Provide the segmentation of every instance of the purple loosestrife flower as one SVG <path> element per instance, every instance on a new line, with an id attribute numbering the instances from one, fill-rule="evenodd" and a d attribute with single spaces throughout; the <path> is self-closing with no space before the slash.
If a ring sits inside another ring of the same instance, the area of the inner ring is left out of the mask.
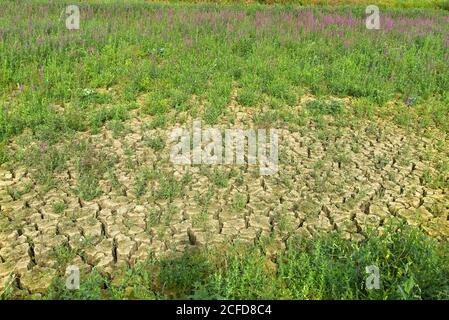
<path id="1" fill-rule="evenodd" d="M 23 93 L 24 89 L 24 88 L 23 84 L 20 84 L 20 92 Z"/>
<path id="2" fill-rule="evenodd" d="M 387 18 L 385 23 L 384 28 L 387 30 L 391 30 L 394 26 L 394 20 L 390 18 Z"/>
<path id="3" fill-rule="evenodd" d="M 241 11 L 240 12 L 238 16 L 238 20 L 239 22 L 243 21 L 244 17 L 244 11 L 243 10 Z"/>

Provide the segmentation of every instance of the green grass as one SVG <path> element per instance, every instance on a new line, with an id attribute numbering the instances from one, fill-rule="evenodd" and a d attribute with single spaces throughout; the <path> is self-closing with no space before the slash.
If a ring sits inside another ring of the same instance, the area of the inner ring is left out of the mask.
<path id="1" fill-rule="evenodd" d="M 267 6 L 234 4 L 226 7 L 212 4 L 193 5 L 185 4 L 151 4 L 135 1 L 124 5 L 114 1 L 103 4 L 97 2 L 81 4 L 81 10 L 89 13 L 83 18 L 80 32 L 69 32 L 60 18 L 65 3 L 59 1 L 48 4 L 34 0 L 24 5 L 16 1 L 5 1 L 0 16 L 0 89 L 0 141 L 5 141 L 28 128 L 41 140 L 53 142 L 74 131 L 97 130 L 107 123 L 117 137 L 126 132 L 119 122 L 127 118 L 128 110 L 138 108 L 145 114 L 154 116 L 153 128 L 165 127 L 168 113 L 186 111 L 194 115 L 201 114 L 207 124 L 216 124 L 226 112 L 233 88 L 237 88 L 237 101 L 246 107 L 269 104 L 280 117 L 283 107 L 296 105 L 300 93 L 307 92 L 320 96 L 351 96 L 378 109 L 390 101 L 402 101 L 411 96 L 416 103 L 409 109 L 401 104 L 390 111 L 396 122 L 404 126 L 436 127 L 448 132 L 448 102 L 449 72 L 447 66 L 447 33 L 449 29 L 444 12 L 427 9 L 388 9 L 381 12 L 385 16 L 413 21 L 407 28 L 396 27 L 375 32 L 367 31 L 362 24 L 355 27 L 328 25 L 319 30 L 305 18 L 311 12 L 318 20 L 327 15 L 357 18 L 364 18 L 364 8 Z M 432 19 L 432 31 L 426 31 L 418 19 Z M 4 147 L 0 147 L 0 162 L 6 161 Z M 229 23 L 219 16 L 222 11 L 231 16 Z M 266 23 L 256 23 L 257 15 L 267 17 Z M 135 102 L 141 94 L 147 97 L 140 106 Z M 298 14 L 303 22 L 298 29 L 296 20 Z M 339 107 L 334 105 L 327 112 L 335 112 Z M 200 10 L 206 15 L 199 21 Z M 199 106 L 191 104 L 194 96 Z"/>
<path id="2" fill-rule="evenodd" d="M 313 114 L 318 114 L 335 115 L 340 113 L 343 111 L 344 107 L 343 103 L 339 101 L 334 100 L 328 103 L 318 100 L 312 100 L 307 103 L 306 106 Z"/>
<path id="3" fill-rule="evenodd" d="M 337 234 L 323 235 L 316 240 L 291 239 L 288 244 L 288 251 L 276 251 L 274 257 L 269 258 L 265 253 L 276 243 L 271 239 L 265 239 L 256 246 L 229 245 L 225 248 L 210 248 L 206 250 L 188 252 L 179 258 L 169 258 L 158 260 L 151 258 L 133 267 L 117 271 L 113 282 L 96 271 L 82 275 L 80 291 L 69 291 L 65 289 L 62 277 L 55 280 L 46 298 L 55 299 L 147 298 L 152 299 L 190 298 L 201 299 L 449 299 L 449 260 L 447 243 L 439 243 L 411 227 L 399 224 L 390 226 L 383 235 L 373 233 L 363 242 L 357 243 L 344 240 Z M 364 268 L 375 264 L 380 270 L 380 289 L 368 290 L 365 285 L 367 275 Z M 59 255 L 62 260 L 71 253 L 61 250 Z"/>

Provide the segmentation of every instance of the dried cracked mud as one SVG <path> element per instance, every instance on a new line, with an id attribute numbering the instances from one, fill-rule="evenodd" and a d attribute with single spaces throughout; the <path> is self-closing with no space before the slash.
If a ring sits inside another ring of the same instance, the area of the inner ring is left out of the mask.
<path id="1" fill-rule="evenodd" d="M 68 148 L 84 150 L 79 159 L 68 154 L 65 167 L 54 175 L 58 183 L 53 188 L 44 188 L 35 178 L 40 166 L 2 165 L 0 172 L 0 290 L 4 288 L 13 275 L 18 287 L 31 293 L 44 293 L 57 271 L 56 249 L 64 245 L 77 253 L 67 262 L 88 270 L 94 266 L 102 272 L 111 274 L 115 267 L 134 264 L 152 254 L 157 256 L 180 253 L 191 248 L 233 241 L 253 243 L 263 236 L 273 236 L 278 246 L 273 250 L 282 250 L 291 234 L 311 237 L 320 232 L 340 231 L 345 238 L 357 241 L 363 239 L 370 228 L 380 229 L 389 218 L 401 218 L 414 225 L 419 225 L 431 236 L 441 239 L 449 239 L 449 188 L 431 188 L 425 182 L 426 173 L 435 171 L 434 164 L 423 156 L 434 151 L 438 141 L 420 137 L 391 125 L 367 121 L 357 128 L 343 127 L 322 137 L 327 132 L 310 121 L 294 130 L 287 125 L 279 125 L 279 171 L 272 176 L 260 176 L 258 166 L 175 166 L 169 160 L 171 144 L 165 143 L 172 126 L 162 129 L 150 129 L 151 118 L 134 114 L 124 122 L 125 128 L 119 135 L 105 125 L 97 134 L 77 133 L 71 142 L 57 146 L 62 153 Z M 95 170 L 103 165 L 93 199 L 86 202 L 78 190 L 83 177 L 79 167 Z M 244 108 L 233 107 L 234 125 L 218 125 L 223 128 L 258 128 Z M 34 148 L 43 154 L 50 151 L 44 146 L 31 143 L 26 148 Z M 11 147 L 19 153 L 22 148 L 16 140 Z M 190 118 L 181 127 L 192 128 Z"/>

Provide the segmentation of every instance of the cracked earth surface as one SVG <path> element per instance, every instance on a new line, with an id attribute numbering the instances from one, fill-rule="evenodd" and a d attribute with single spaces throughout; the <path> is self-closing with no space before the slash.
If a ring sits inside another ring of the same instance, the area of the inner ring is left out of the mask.
<path id="1" fill-rule="evenodd" d="M 279 127 L 279 171 L 271 176 L 260 176 L 258 166 L 176 166 L 169 162 L 170 143 L 156 149 L 150 141 L 159 136 L 165 143 L 172 126 L 164 129 L 152 129 L 147 125 L 151 119 L 135 115 L 125 121 L 125 131 L 118 136 L 105 126 L 96 134 L 78 133 L 69 144 L 57 146 L 61 152 L 74 147 L 85 151 L 78 160 L 69 155 L 64 168 L 55 174 L 57 185 L 49 189 L 39 184 L 34 177 L 39 169 L 32 166 L 3 166 L 0 170 L 0 280 L 2 289 L 12 273 L 16 276 L 19 288 L 34 293 L 43 293 L 57 272 L 55 250 L 63 244 L 78 252 L 69 263 L 88 270 L 95 266 L 102 272 L 111 273 L 117 266 L 134 264 L 145 259 L 150 254 L 157 256 L 180 253 L 190 248 L 235 241 L 253 243 L 264 236 L 274 236 L 279 249 L 285 248 L 285 241 L 293 234 L 311 237 L 320 232 L 340 231 L 343 237 L 356 241 L 363 240 L 370 228 L 380 229 L 389 218 L 403 218 L 410 224 L 421 226 L 431 236 L 441 239 L 449 239 L 449 191 L 447 187 L 431 188 L 425 184 L 425 172 L 436 171 L 432 163 L 422 156 L 433 150 L 437 141 L 423 138 L 389 125 L 375 126 L 369 120 L 357 128 L 339 128 L 337 134 L 328 134 L 327 139 L 322 139 L 323 131 L 310 121 L 294 131 L 286 125 Z M 77 190 L 82 175 L 76 166 L 94 169 L 105 161 L 106 165 L 98 180 L 98 191 L 92 199 L 84 201 Z M 257 128 L 246 111 L 235 108 L 235 128 Z M 35 146 L 31 142 L 27 148 L 36 148 L 42 153 L 49 152 L 45 146 Z M 21 147 L 14 141 L 12 148 L 19 152 Z M 190 119 L 180 127 L 191 128 Z M 21 190 L 18 195 L 9 190 Z M 225 129 L 233 126 L 218 125 Z"/>

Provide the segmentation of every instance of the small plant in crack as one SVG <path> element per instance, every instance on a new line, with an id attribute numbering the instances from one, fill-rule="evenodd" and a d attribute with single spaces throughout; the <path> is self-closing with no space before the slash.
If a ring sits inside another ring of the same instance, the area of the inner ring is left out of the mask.
<path id="1" fill-rule="evenodd" d="M 57 264 L 61 269 L 65 269 L 66 266 L 77 256 L 77 252 L 68 245 L 67 244 L 63 244 L 57 246 L 53 248 L 53 250 L 52 254 L 55 259 Z"/>
<path id="2" fill-rule="evenodd" d="M 167 231 L 167 227 L 165 226 L 158 226 L 156 230 L 156 234 L 159 239 L 163 239 Z"/>
<path id="3" fill-rule="evenodd" d="M 306 104 L 306 108 L 309 109 L 312 113 L 316 114 L 329 115 L 336 115 L 340 113 L 344 110 L 344 103 L 340 101 L 334 100 L 328 103 L 324 101 L 320 100 L 311 100 Z"/>
<path id="4" fill-rule="evenodd" d="M 14 188 L 7 186 L 6 189 L 7 194 L 11 197 L 14 201 L 19 200 L 22 195 L 17 188 Z"/>
<path id="5" fill-rule="evenodd" d="M 215 190 L 211 185 L 205 193 L 197 192 L 196 191 L 195 198 L 195 199 L 198 204 L 201 208 L 202 213 L 203 212 L 207 212 L 210 202 L 215 192 Z"/>
<path id="6" fill-rule="evenodd" d="M 245 180 L 244 176 L 241 174 L 240 174 L 238 170 L 234 168 L 232 168 L 229 174 L 229 175 L 230 178 L 234 178 L 234 184 L 237 186 L 241 186 L 244 184 Z"/>
<path id="7" fill-rule="evenodd" d="M 107 123 L 107 128 L 112 131 L 112 134 L 113 138 L 117 138 L 121 137 L 127 133 L 127 129 L 125 125 L 122 121 L 118 120 L 112 120 Z"/>
<path id="8" fill-rule="evenodd" d="M 192 174 L 190 172 L 186 172 L 183 176 L 181 180 L 181 184 L 184 186 L 186 186 L 191 183 L 191 182 L 193 178 Z"/>
<path id="9" fill-rule="evenodd" d="M 353 143 L 351 146 L 351 150 L 352 152 L 357 154 L 361 152 L 361 148 L 359 144 L 357 143 Z"/>
<path id="10" fill-rule="evenodd" d="M 101 190 L 99 186 L 99 180 L 93 175 L 88 173 L 84 173 L 86 174 L 81 175 L 77 182 L 77 187 L 76 185 L 75 193 L 82 199 L 86 201 L 90 201 L 101 195 Z"/>
<path id="11" fill-rule="evenodd" d="M 283 185 L 288 188 L 289 192 L 290 191 L 292 190 L 294 186 L 290 176 L 286 175 L 283 175 L 281 179 L 281 181 L 282 185 Z"/>
<path id="12" fill-rule="evenodd" d="M 193 215 L 192 222 L 192 226 L 195 227 L 200 228 L 204 228 L 207 221 L 209 217 L 209 214 L 207 210 L 202 210 L 201 212 L 194 216 Z"/>
<path id="13" fill-rule="evenodd" d="M 308 197 L 301 201 L 299 205 L 299 210 L 302 211 L 308 215 L 313 216 L 317 216 L 319 213 L 321 209 L 321 208 L 318 202 L 312 198 L 310 197 Z"/>
<path id="14" fill-rule="evenodd" d="M 175 198 L 180 194 L 182 190 L 182 186 L 181 182 L 176 179 L 173 175 L 174 174 L 169 175 L 165 175 L 159 174 L 159 188 L 153 192 L 156 199 L 166 199 L 171 201 Z"/>
<path id="15" fill-rule="evenodd" d="M 351 162 L 351 158 L 348 154 L 341 152 L 340 154 L 340 152 L 335 155 L 334 160 L 335 161 L 338 163 L 339 168 L 345 165 L 350 163 Z"/>
<path id="16" fill-rule="evenodd" d="M 289 217 L 285 209 L 280 209 L 275 212 L 273 218 L 274 223 L 276 224 L 279 229 L 280 233 L 289 233 L 294 231 L 294 225 Z"/>
<path id="17" fill-rule="evenodd" d="M 52 208 L 54 213 L 59 214 L 63 213 L 66 208 L 67 208 L 67 204 L 63 201 L 60 201 L 53 203 Z"/>
<path id="18" fill-rule="evenodd" d="M 381 155 L 375 155 L 374 160 L 374 167 L 379 170 L 380 170 L 386 167 L 386 166 L 389 162 L 389 161 L 388 157 L 384 154 L 379 154 Z"/>
<path id="19" fill-rule="evenodd" d="M 167 120 L 165 115 L 156 115 L 149 125 L 148 124 L 149 129 L 165 128 L 167 125 Z"/>
<path id="20" fill-rule="evenodd" d="M 135 222 L 132 221 L 127 219 L 125 219 L 124 218 L 123 223 L 126 227 L 127 229 L 131 229 L 132 227 L 136 226 Z"/>
<path id="21" fill-rule="evenodd" d="M 162 219 L 162 222 L 167 226 L 169 226 L 175 213 L 177 212 L 177 207 L 171 204 L 169 204 L 163 211 L 161 215 Z"/>
<path id="22" fill-rule="evenodd" d="M 229 178 L 228 173 L 225 171 L 217 169 L 215 169 L 212 171 L 212 175 L 210 177 L 211 180 L 214 184 L 215 185 L 220 188 L 224 188 L 228 186 Z"/>
<path id="23" fill-rule="evenodd" d="M 137 176 L 135 183 L 135 188 L 136 196 L 139 198 L 144 195 L 147 189 L 149 181 L 154 177 L 154 172 L 147 168 L 143 168 L 139 173 Z"/>
<path id="24" fill-rule="evenodd" d="M 129 146 L 125 145 L 124 144 L 123 153 L 124 151 L 125 161 L 125 169 L 128 171 L 135 171 L 135 170 L 137 166 L 137 162 L 135 159 L 135 154 L 131 148 Z"/>
<path id="25" fill-rule="evenodd" d="M 45 142 L 41 143 L 38 141 L 30 141 L 31 147 L 27 148 L 24 145 L 24 149 L 18 152 L 15 156 L 17 162 L 28 167 L 29 169 L 31 179 L 44 187 L 44 190 L 49 190 L 57 185 L 57 180 L 54 178 L 56 173 L 61 172 L 67 168 L 66 161 L 68 157 L 67 152 Z M 37 142 L 34 145 L 33 142 Z"/>
<path id="26" fill-rule="evenodd" d="M 247 196 L 240 193 L 239 193 L 235 195 L 234 195 L 231 206 L 233 210 L 237 211 L 242 210 L 244 209 L 247 203 Z"/>
<path id="27" fill-rule="evenodd" d="M 161 220 L 161 212 L 158 210 L 154 208 L 150 208 L 146 214 L 147 220 L 147 227 L 148 229 L 157 225 L 160 224 Z"/>
<path id="28" fill-rule="evenodd" d="M 161 136 L 158 136 L 152 137 L 147 136 L 143 138 L 146 145 L 147 146 L 151 148 L 155 151 L 159 151 L 163 149 L 165 147 L 165 143 Z"/>
<path id="29" fill-rule="evenodd" d="M 107 177 L 111 183 L 113 189 L 120 195 L 126 196 L 126 189 L 124 185 L 120 182 L 114 170 L 110 168 L 111 169 L 108 169 Z"/>
<path id="30" fill-rule="evenodd" d="M 81 238 L 81 242 L 84 248 L 91 247 L 93 246 L 98 242 L 99 238 L 102 238 L 102 235 L 101 237 L 89 235 L 85 235 Z M 95 221 L 96 220 L 92 221 L 95 222 Z"/>

